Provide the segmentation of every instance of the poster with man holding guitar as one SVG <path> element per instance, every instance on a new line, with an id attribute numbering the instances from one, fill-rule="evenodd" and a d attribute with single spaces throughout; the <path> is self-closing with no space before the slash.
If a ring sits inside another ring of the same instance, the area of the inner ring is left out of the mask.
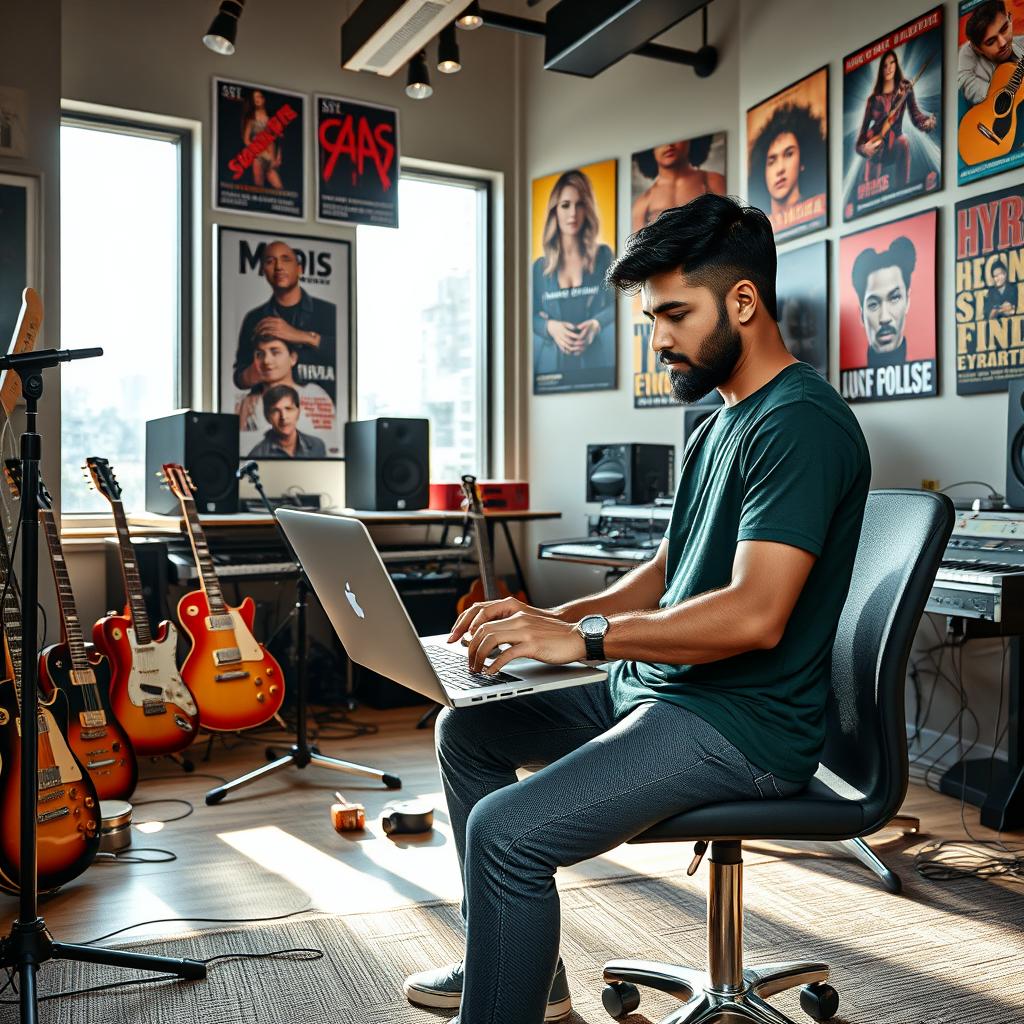
<path id="1" fill-rule="evenodd" d="M 961 0 L 959 5 L 958 46 L 958 183 L 963 184 L 1021 166 L 1024 162 L 1024 113 L 1020 107 L 1024 98 L 1024 0 Z"/>
<path id="2" fill-rule="evenodd" d="M 939 6 L 844 58 L 843 108 L 844 112 L 843 159 L 844 220 L 850 220 L 942 187 L 942 136 L 943 8 Z"/>

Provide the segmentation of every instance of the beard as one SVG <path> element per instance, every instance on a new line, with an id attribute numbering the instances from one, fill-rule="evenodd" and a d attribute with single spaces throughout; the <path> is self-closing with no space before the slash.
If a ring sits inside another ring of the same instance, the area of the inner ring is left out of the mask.
<path id="1" fill-rule="evenodd" d="M 699 347 L 696 361 L 681 359 L 666 360 L 663 352 L 663 363 L 687 362 L 690 368 L 686 370 L 670 370 L 671 395 L 676 403 L 692 404 L 703 398 L 726 381 L 731 375 L 742 352 L 742 347 L 739 332 L 732 328 L 725 305 L 721 303 L 718 322 Z"/>

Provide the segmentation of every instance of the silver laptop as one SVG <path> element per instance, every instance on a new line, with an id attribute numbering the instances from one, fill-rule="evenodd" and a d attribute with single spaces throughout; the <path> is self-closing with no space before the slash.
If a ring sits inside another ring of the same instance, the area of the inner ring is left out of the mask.
<path id="1" fill-rule="evenodd" d="M 279 508 L 276 514 L 350 659 L 444 705 L 457 707 L 590 683 L 606 678 L 605 670 L 582 664 L 552 665 L 526 658 L 514 659 L 497 674 L 471 673 L 465 648 L 460 642 L 446 643 L 447 636 L 419 637 L 365 526 L 357 519 L 336 515 Z"/>

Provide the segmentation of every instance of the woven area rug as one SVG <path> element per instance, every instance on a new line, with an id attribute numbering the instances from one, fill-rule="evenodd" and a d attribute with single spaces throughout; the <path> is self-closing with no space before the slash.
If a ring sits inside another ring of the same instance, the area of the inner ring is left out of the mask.
<path id="1" fill-rule="evenodd" d="M 748 963 L 816 958 L 829 963 L 842 1003 L 837 1021 L 888 1024 L 1021 1024 L 1024 1020 L 1024 939 L 1024 892 L 980 880 L 933 884 L 916 878 L 906 856 L 889 858 L 905 879 L 904 896 L 886 894 L 860 867 L 842 861 L 794 857 L 749 861 L 745 878 L 745 946 Z M 453 1015 L 410 1007 L 401 994 L 405 974 L 461 957 L 457 906 L 435 903 L 386 912 L 344 916 L 306 915 L 281 922 L 224 931 L 208 931 L 130 947 L 172 956 L 206 958 L 223 953 L 268 951 L 288 947 L 317 947 L 326 953 L 319 961 L 245 960 L 214 965 L 206 982 L 170 982 L 60 998 L 42 1004 L 40 1020 L 57 1024 L 146 1024 L 160 1020 L 177 1024 L 291 1024 L 436 1024 Z M 601 969 L 606 958 L 629 957 L 703 964 L 706 866 L 692 879 L 680 873 L 597 882 L 562 892 L 562 946 L 576 1008 L 568 1024 L 611 1021 L 601 1006 Z M 51 962 L 40 972 L 40 991 L 62 993 L 125 978 L 127 974 L 89 965 Z M 629 1022 L 657 1021 L 678 1005 L 672 998 L 644 989 L 640 1007 Z M 794 991 L 773 996 L 772 1003 L 798 1021 L 806 1021 Z M 0 1004 L 0 1021 L 16 1021 L 16 1008 Z"/>

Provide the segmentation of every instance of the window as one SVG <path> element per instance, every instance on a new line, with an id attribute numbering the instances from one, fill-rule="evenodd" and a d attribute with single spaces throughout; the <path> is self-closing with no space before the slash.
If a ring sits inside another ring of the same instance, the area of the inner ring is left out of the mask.
<path id="1" fill-rule="evenodd" d="M 188 283 L 189 137 L 186 133 L 119 122 L 68 116 L 60 129 L 61 189 L 61 348 L 103 346 L 103 357 L 66 364 L 61 371 L 62 509 L 64 513 L 109 511 L 104 497 L 89 490 L 79 469 L 88 455 L 108 458 L 121 484 L 126 510 L 144 508 L 145 422 L 187 403 L 189 303 Z"/>
<path id="2" fill-rule="evenodd" d="M 359 227 L 357 238 L 357 307 L 356 400 L 359 419 L 382 416 L 425 417 L 431 420 L 430 478 L 456 482 L 464 472 L 484 476 L 487 472 L 488 220 L 488 183 L 469 179 L 403 174 L 399 184 L 400 228 Z"/>

